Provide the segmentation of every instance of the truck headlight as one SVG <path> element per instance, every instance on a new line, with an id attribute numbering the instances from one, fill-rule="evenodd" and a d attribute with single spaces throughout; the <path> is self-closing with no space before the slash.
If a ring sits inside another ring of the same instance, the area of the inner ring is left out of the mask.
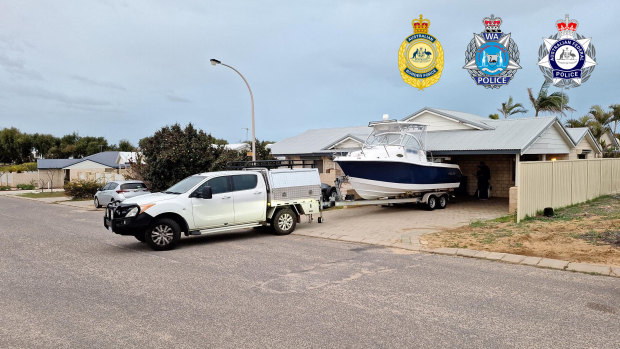
<path id="1" fill-rule="evenodd" d="M 125 217 L 133 217 L 137 215 L 139 210 L 139 208 L 137 207 L 133 207 L 126 215 Z"/>

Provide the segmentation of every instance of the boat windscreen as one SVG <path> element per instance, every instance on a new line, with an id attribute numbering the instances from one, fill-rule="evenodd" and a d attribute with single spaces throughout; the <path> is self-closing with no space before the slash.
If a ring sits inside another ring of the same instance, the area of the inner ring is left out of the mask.
<path id="1" fill-rule="evenodd" d="M 366 145 L 371 146 L 381 146 L 388 145 L 403 146 L 404 148 L 416 150 L 425 150 L 424 142 L 425 142 L 426 127 L 423 125 L 397 123 L 389 125 L 380 125 L 380 127 L 375 126 L 373 131 L 369 136 L 366 142 Z"/>

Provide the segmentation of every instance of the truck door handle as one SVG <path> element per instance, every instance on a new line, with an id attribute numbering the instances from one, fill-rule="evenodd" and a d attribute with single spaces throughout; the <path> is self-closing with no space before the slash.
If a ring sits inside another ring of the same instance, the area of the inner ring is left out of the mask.
<path id="1" fill-rule="evenodd" d="M 225 196 L 227 197 L 222 197 L 222 199 L 229 199 L 232 197 L 230 196 Z"/>
<path id="2" fill-rule="evenodd" d="M 262 192 L 255 192 L 254 195 L 258 195 L 262 194 Z"/>

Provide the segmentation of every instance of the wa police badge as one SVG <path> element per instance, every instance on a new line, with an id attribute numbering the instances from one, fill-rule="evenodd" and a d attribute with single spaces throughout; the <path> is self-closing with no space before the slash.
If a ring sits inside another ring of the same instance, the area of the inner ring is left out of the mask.
<path id="1" fill-rule="evenodd" d="M 398 54 L 398 59 L 399 69 L 402 77 L 405 82 L 421 90 L 434 84 L 439 80 L 443 69 L 444 59 L 442 46 L 436 38 L 428 33 L 428 27 L 431 25 L 429 20 L 420 15 L 419 19 L 414 19 L 412 22 L 414 34 L 407 37 L 401 45 Z"/>
<path id="2" fill-rule="evenodd" d="M 474 34 L 474 38 L 470 42 L 466 49 L 465 58 L 466 65 L 463 68 L 468 70 L 472 78 L 478 85 L 482 85 L 486 88 L 498 88 L 509 83 L 516 73 L 517 69 L 521 69 L 519 62 L 519 52 L 517 46 L 512 38 L 510 33 L 506 34 L 502 33 L 500 26 L 502 22 L 501 18 L 492 15 L 482 20 L 485 27 L 485 31 L 478 34 Z"/>
<path id="3" fill-rule="evenodd" d="M 539 60 L 538 64 L 546 79 L 553 82 L 553 86 L 565 88 L 577 87 L 588 80 L 596 65 L 595 56 L 595 49 L 591 42 L 591 38 L 587 38 L 575 32 L 579 23 L 576 20 L 570 19 L 568 13 L 563 20 L 559 20 L 555 23 L 559 32 L 547 38 L 543 38 L 544 43 L 539 47 Z"/>

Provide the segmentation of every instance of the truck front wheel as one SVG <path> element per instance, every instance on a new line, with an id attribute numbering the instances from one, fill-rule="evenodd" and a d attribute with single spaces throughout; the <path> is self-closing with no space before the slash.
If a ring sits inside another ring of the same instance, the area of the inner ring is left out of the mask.
<path id="1" fill-rule="evenodd" d="M 276 235 L 285 235 L 289 234 L 295 230 L 297 218 L 295 212 L 289 208 L 284 208 L 277 211 L 274 216 L 272 220 L 272 227 Z"/>
<path id="2" fill-rule="evenodd" d="M 145 233 L 145 240 L 153 250 L 168 250 L 174 248 L 180 239 L 181 230 L 178 224 L 174 220 L 167 218 L 162 218 L 155 221 Z"/>

